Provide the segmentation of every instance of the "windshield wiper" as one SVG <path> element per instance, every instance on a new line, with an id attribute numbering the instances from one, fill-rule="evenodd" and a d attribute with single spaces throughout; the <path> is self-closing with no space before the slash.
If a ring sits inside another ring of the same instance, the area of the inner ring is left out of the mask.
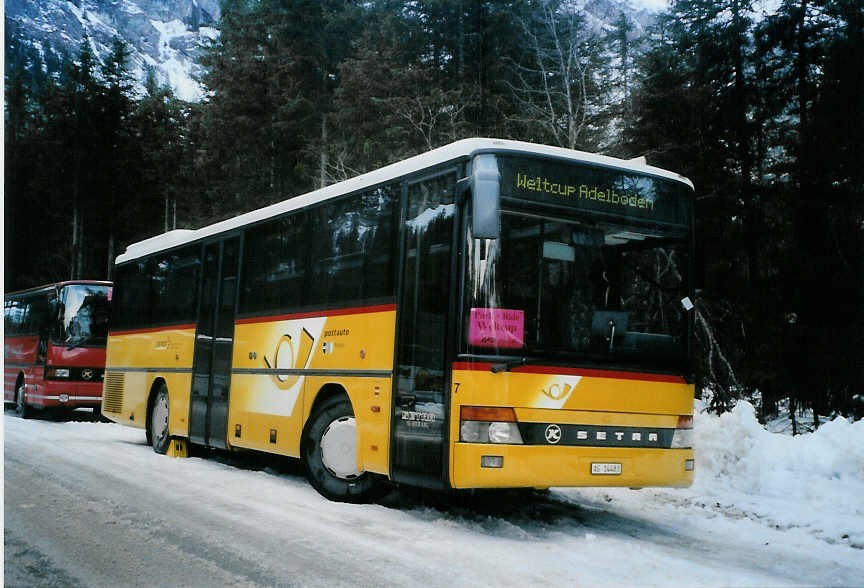
<path id="1" fill-rule="evenodd" d="M 511 360 L 501 363 L 492 363 L 490 370 L 493 373 L 499 373 L 503 371 L 509 372 L 514 367 L 516 367 L 527 364 L 527 357 L 522 357 L 520 358 Z"/>
<path id="2" fill-rule="evenodd" d="M 96 338 L 91 338 L 83 337 L 76 340 L 67 342 L 65 343 L 67 351 L 81 347 L 93 345 L 96 341 Z"/>

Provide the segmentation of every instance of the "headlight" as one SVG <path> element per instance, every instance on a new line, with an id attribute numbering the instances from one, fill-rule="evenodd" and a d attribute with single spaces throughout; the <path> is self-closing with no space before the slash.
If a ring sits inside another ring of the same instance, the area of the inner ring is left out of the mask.
<path id="1" fill-rule="evenodd" d="M 460 442 L 472 443 L 522 444 L 523 442 L 516 420 L 515 411 L 511 408 L 470 407 L 464 405 L 460 410 L 461 423 L 460 428 Z"/>
<path id="2" fill-rule="evenodd" d="M 692 448 L 694 435 L 693 426 L 693 419 L 692 415 L 679 415 L 678 420 L 677 427 L 674 432 L 672 441 L 671 448 Z"/>
<path id="3" fill-rule="evenodd" d="M 523 443 L 517 424 L 510 422 L 493 422 L 489 424 L 488 433 L 488 438 L 491 443 L 498 443 L 521 444 Z"/>
<path id="4" fill-rule="evenodd" d="M 46 369 L 45 376 L 49 378 L 70 378 L 70 369 L 66 368 L 48 367 Z"/>
<path id="5" fill-rule="evenodd" d="M 693 448 L 693 435 L 694 431 L 691 429 L 676 429 L 674 432 L 671 445 L 671 448 Z"/>
<path id="6" fill-rule="evenodd" d="M 479 443 L 488 442 L 488 431 L 489 423 L 474 421 L 462 421 L 460 429 L 460 440 L 464 442 Z"/>

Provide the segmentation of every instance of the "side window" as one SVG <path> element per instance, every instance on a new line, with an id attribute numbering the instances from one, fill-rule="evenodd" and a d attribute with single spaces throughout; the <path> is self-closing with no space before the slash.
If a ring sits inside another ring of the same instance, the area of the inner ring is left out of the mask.
<path id="1" fill-rule="evenodd" d="M 153 320 L 159 323 L 190 323 L 195 321 L 198 286 L 201 268 L 200 245 L 194 245 L 161 255 L 153 260 L 151 286 L 152 290 Z"/>
<path id="2" fill-rule="evenodd" d="M 28 317 L 28 332 L 39 334 L 44 334 L 51 318 L 50 316 L 51 306 L 49 294 L 43 292 L 31 299 Z"/>
<path id="3" fill-rule="evenodd" d="M 311 302 L 316 305 L 336 306 L 350 304 L 359 304 L 377 298 L 392 297 L 394 291 L 392 261 L 395 257 L 393 250 L 393 217 L 396 189 L 392 187 L 383 187 L 317 208 L 313 213 L 313 232 L 311 262 L 313 277 L 310 286 Z"/>
<path id="4" fill-rule="evenodd" d="M 111 330 L 134 329 L 147 325 L 151 321 L 150 304 L 150 272 L 147 260 L 135 260 L 117 268 L 111 314 Z"/>
<path id="5" fill-rule="evenodd" d="M 32 335 L 35 331 L 32 327 L 31 313 L 32 309 L 32 298 L 28 297 L 19 301 L 17 323 L 18 333 L 22 335 Z"/>
<path id="6" fill-rule="evenodd" d="M 313 233 L 311 261 L 313 276 L 310 286 L 311 302 L 316 305 L 330 306 L 345 300 L 359 299 L 362 288 L 363 264 L 359 213 L 352 202 L 343 201 L 338 203 L 331 203 L 313 210 Z"/>
<path id="7" fill-rule="evenodd" d="M 13 316 L 15 300 L 7 299 L 4 303 L 4 330 L 5 336 L 11 336 L 15 335 L 14 320 Z"/>
<path id="8" fill-rule="evenodd" d="M 29 307 L 29 305 L 25 299 L 18 299 L 15 311 L 15 328 L 18 335 L 27 335 L 26 324 Z"/>
<path id="9" fill-rule="evenodd" d="M 19 299 L 11 299 L 6 301 L 4 311 L 4 330 L 7 336 L 16 336 L 23 333 L 24 321 L 26 310 L 26 305 Z"/>
<path id="10" fill-rule="evenodd" d="M 240 313 L 274 312 L 303 306 L 306 288 L 307 242 L 307 213 L 301 212 L 277 219 L 247 229 L 245 238 L 243 282 L 240 306 Z"/>
<path id="11" fill-rule="evenodd" d="M 396 225 L 398 221 L 397 212 L 401 185 L 392 185 L 379 188 L 364 196 L 364 207 L 371 221 L 372 230 L 368 234 L 365 250 L 366 252 L 364 289 L 363 294 L 364 298 L 392 298 L 395 294 L 395 282 L 394 265 L 397 255 Z"/>

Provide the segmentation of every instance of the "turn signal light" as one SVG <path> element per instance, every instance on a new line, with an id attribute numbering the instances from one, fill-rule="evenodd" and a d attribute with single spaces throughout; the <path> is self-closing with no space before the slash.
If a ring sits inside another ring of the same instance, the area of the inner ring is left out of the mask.
<path id="1" fill-rule="evenodd" d="M 462 406 L 460 410 L 461 421 L 517 422 L 514 409 L 509 407 L 488 407 Z"/>
<path id="2" fill-rule="evenodd" d="M 678 418 L 677 429 L 693 429 L 693 415 L 679 415 Z"/>

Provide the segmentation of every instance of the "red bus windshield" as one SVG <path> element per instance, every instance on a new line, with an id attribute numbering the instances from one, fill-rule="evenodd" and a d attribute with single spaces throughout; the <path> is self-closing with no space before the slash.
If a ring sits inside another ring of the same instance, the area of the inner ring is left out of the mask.
<path id="1" fill-rule="evenodd" d="M 61 296 L 60 321 L 59 338 L 54 343 L 71 347 L 94 346 L 105 346 L 107 338 L 110 309 L 110 286 L 77 284 L 64 287 Z"/>

